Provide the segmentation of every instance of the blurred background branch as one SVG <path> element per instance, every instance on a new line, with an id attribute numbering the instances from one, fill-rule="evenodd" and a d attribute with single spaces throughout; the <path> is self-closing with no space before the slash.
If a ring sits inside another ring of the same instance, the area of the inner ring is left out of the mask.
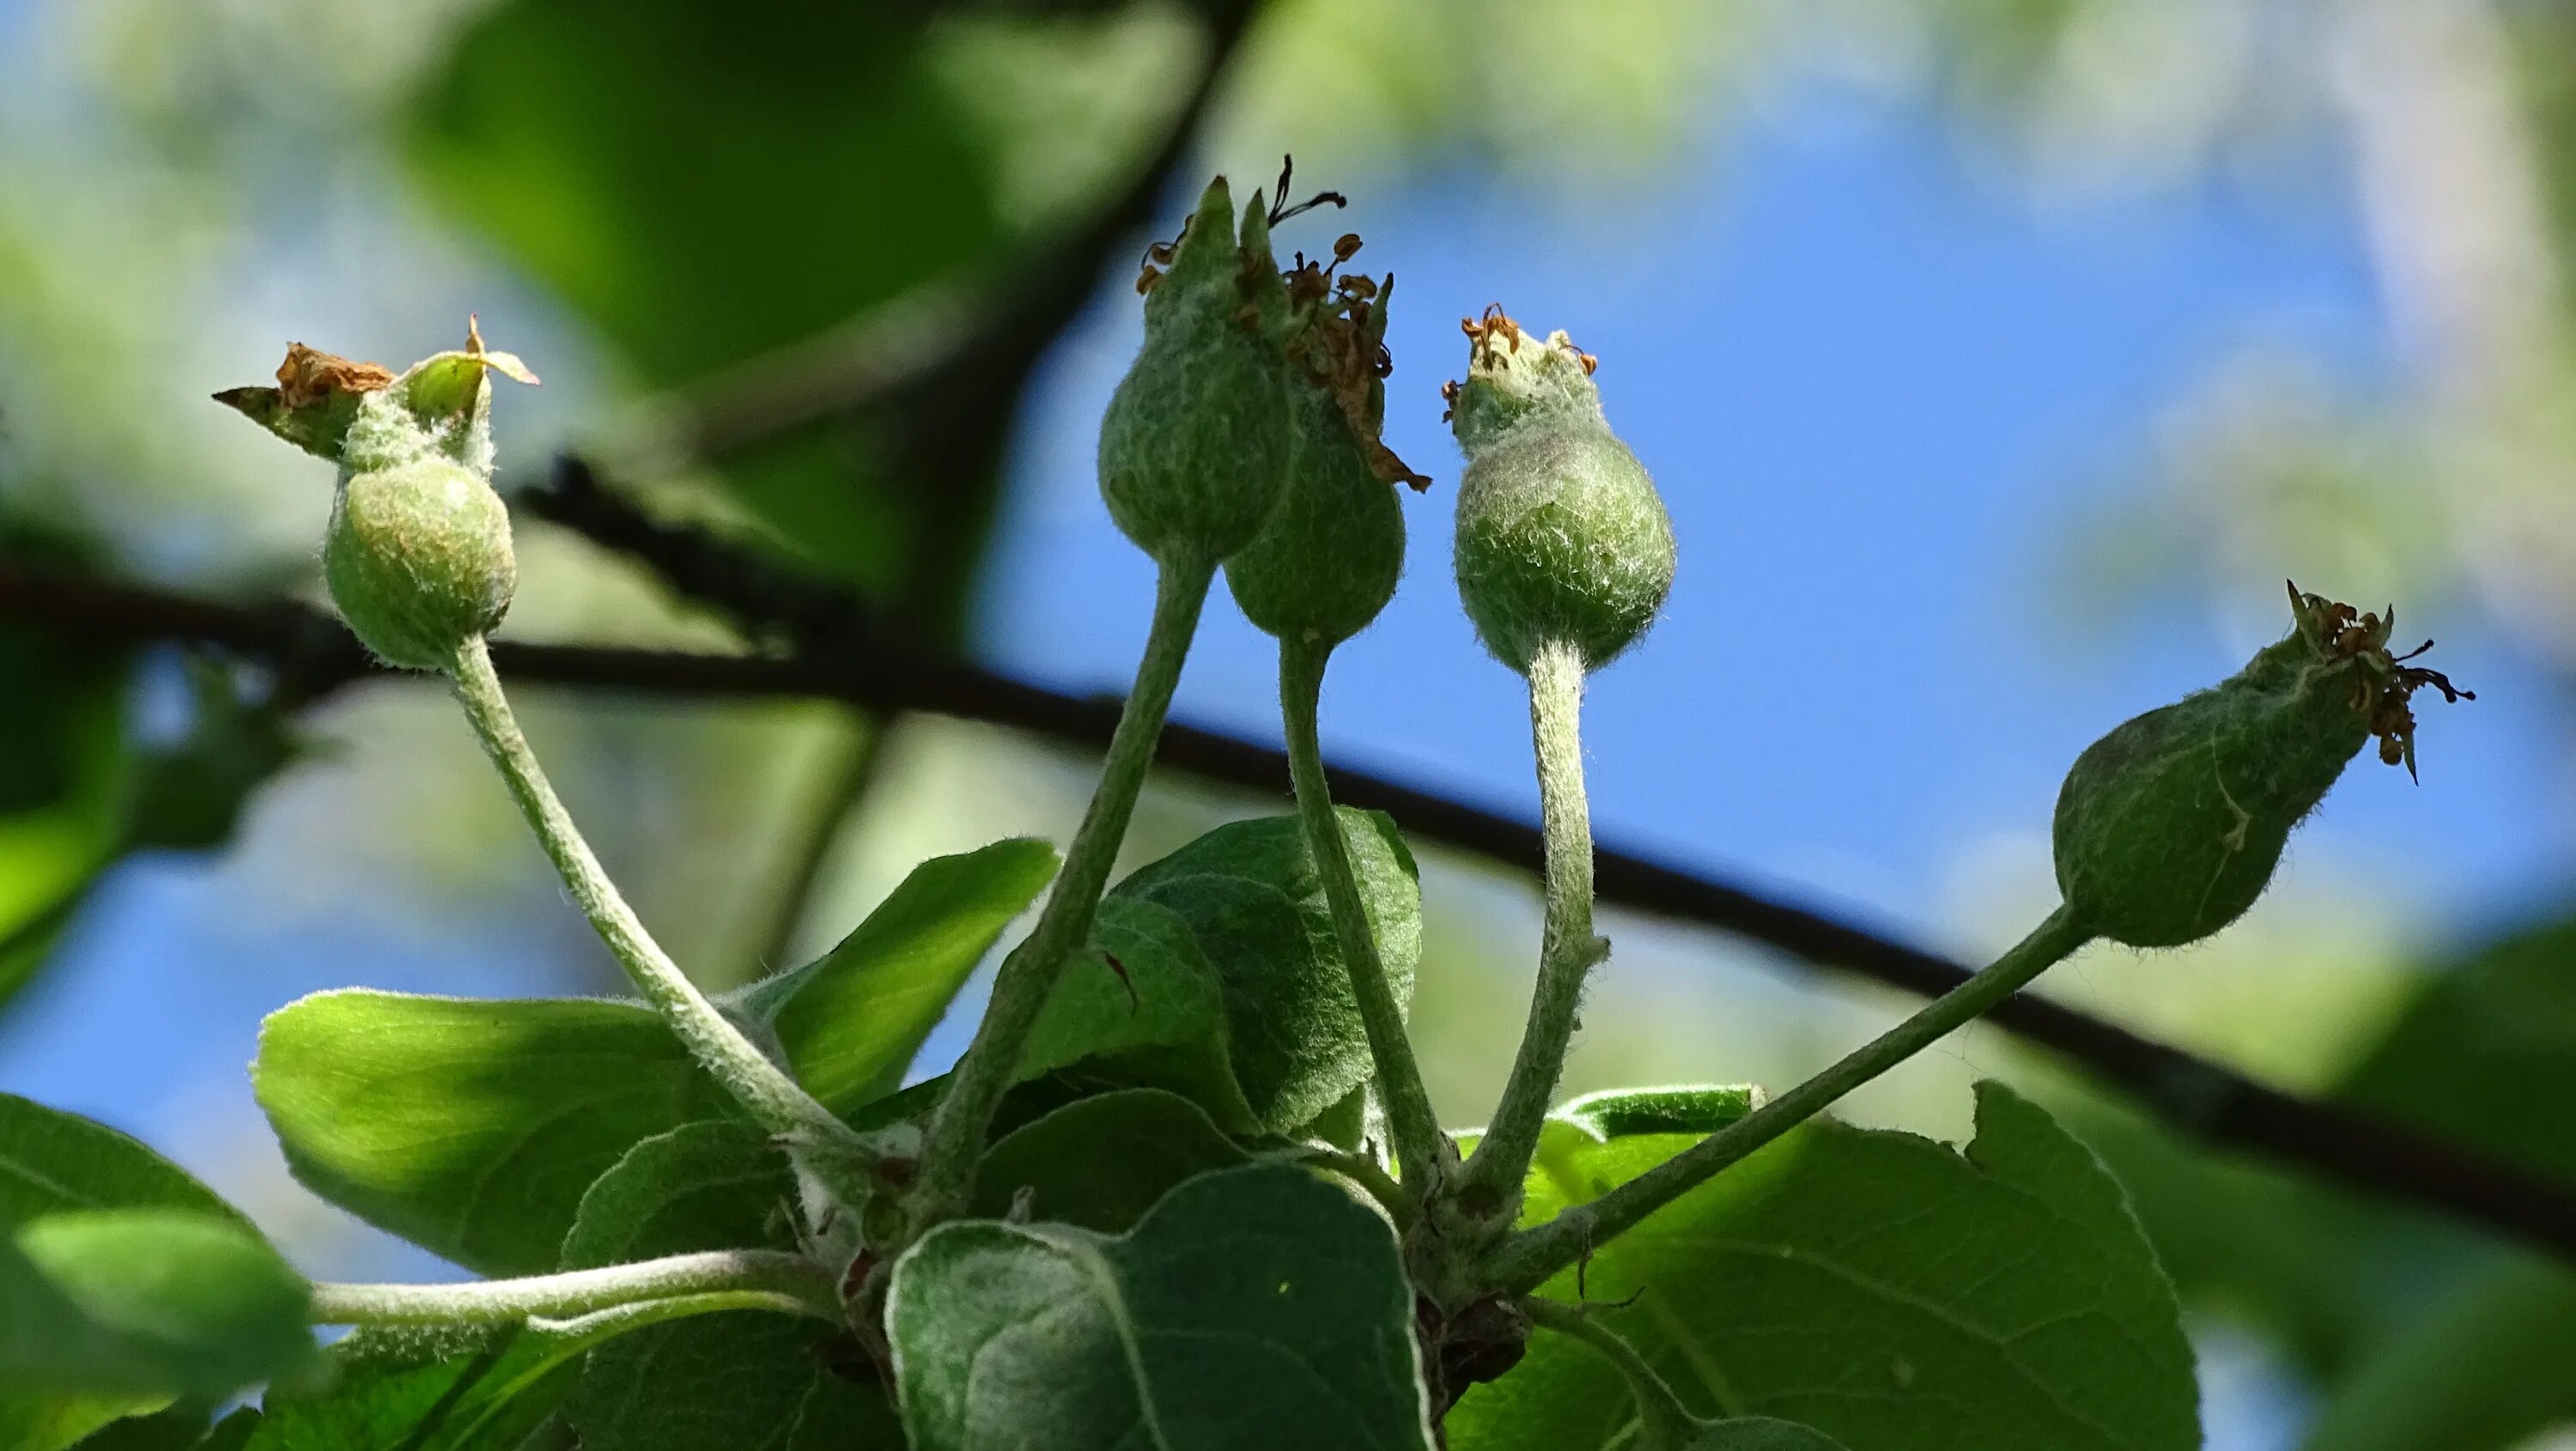
<path id="1" fill-rule="evenodd" d="M 2218 1064 L 2026 993 L 1993 1011 L 1987 1021 L 2071 1059 L 2193 1140 L 2245 1151 L 2516 1236 L 2576 1260 L 2576 1197 L 2534 1175 L 2365 1111 L 2282 1093 Z M 647 557 L 711 587 L 696 597 L 728 609 L 788 604 L 789 619 L 744 621 L 821 629 L 837 648 L 767 657 L 496 642 L 493 655 L 506 678 L 589 689 L 718 698 L 825 697 L 880 713 L 921 711 L 996 724 L 1087 749 L 1105 747 L 1119 717 L 1116 698 L 1067 696 L 964 663 L 918 659 L 847 627 L 866 618 L 855 603 L 830 612 L 712 542 L 665 528 L 648 534 L 606 527 L 609 538 L 652 540 Z M 327 612 L 286 601 L 236 606 L 88 578 L 46 577 L 0 567 L 0 617 L 116 647 L 167 638 L 223 647 L 271 669 L 289 697 L 305 702 L 381 673 Z M 1927 998 L 1967 979 L 1969 967 L 1721 879 L 1604 845 L 1596 851 L 1599 900 L 1736 934 L 1811 963 Z M 1327 763 L 1338 802 L 1390 813 L 1411 835 L 1530 873 L 1540 869 L 1543 846 L 1536 826 L 1347 766 Z M 1288 778 L 1285 754 L 1265 744 L 1175 722 L 1166 729 L 1156 764 L 1273 796 Z M 613 514 L 603 494 L 586 507 Z"/>

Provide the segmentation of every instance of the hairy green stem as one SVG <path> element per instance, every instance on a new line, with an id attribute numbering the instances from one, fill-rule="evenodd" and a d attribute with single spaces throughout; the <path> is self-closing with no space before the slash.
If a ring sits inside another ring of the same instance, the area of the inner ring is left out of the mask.
<path id="1" fill-rule="evenodd" d="M 1877 1038 L 1801 1084 L 1673 1158 L 1584 1205 L 1568 1208 L 1547 1224 L 1506 1238 L 1480 1267 L 1488 1284 L 1513 1293 L 1526 1293 L 1676 1199 L 1966 1023 L 1986 1013 L 2093 938 L 2061 907 L 1990 965 Z"/>
<path id="2" fill-rule="evenodd" d="M 1539 968 L 1526 1029 L 1501 1100 L 1462 1176 L 1465 1186 L 1489 1192 L 1495 1215 L 1507 1223 L 1516 1205 L 1575 1030 L 1585 978 L 1607 954 L 1607 943 L 1593 932 L 1593 846 L 1583 772 L 1579 717 L 1585 672 L 1580 658 L 1570 646 L 1557 642 L 1540 646 L 1529 662 L 1528 679 L 1545 851 L 1545 923 Z"/>
<path id="3" fill-rule="evenodd" d="M 1704 1424 L 1689 1412 L 1666 1382 L 1625 1338 L 1593 1319 L 1587 1309 L 1533 1296 L 1516 1302 L 1536 1326 L 1580 1340 L 1613 1362 L 1628 1383 L 1639 1419 L 1639 1451 L 1683 1451 Z"/>
<path id="4" fill-rule="evenodd" d="M 1409 1231 L 1418 1220 L 1417 1196 L 1407 1192 L 1405 1186 L 1392 1177 L 1372 1155 L 1315 1145 L 1301 1145 L 1264 1153 L 1260 1157 L 1282 1163 L 1309 1165 L 1335 1172 L 1353 1181 L 1383 1208 L 1399 1234 Z"/>
<path id="5" fill-rule="evenodd" d="M 555 1318 L 578 1316 L 644 1302 L 711 1295 L 737 1295 L 837 1322 L 842 1313 L 831 1275 L 817 1262 L 798 1254 L 777 1251 L 733 1250 L 687 1254 L 609 1267 L 506 1280 L 424 1285 L 319 1283 L 315 1286 L 309 1316 L 314 1324 L 386 1326 L 508 1323 L 532 1316 Z"/>
<path id="6" fill-rule="evenodd" d="M 1145 777 L 1215 572 L 1214 562 L 1166 563 L 1158 574 L 1157 599 L 1143 655 L 1105 757 L 1101 776 L 1037 924 L 998 968 L 989 1004 L 970 1044 L 950 1073 L 949 1086 L 927 1128 L 912 1220 L 914 1233 L 961 1212 L 971 1196 L 975 1170 L 994 1112 L 1016 1075 L 1028 1039 L 1066 965 L 1086 942 Z"/>
<path id="7" fill-rule="evenodd" d="M 1331 646 L 1283 639 L 1279 648 L 1280 690 L 1286 750 L 1302 828 L 1322 882 L 1376 1071 L 1377 1083 L 1401 1173 L 1418 1198 L 1445 1178 L 1451 1151 L 1439 1125 L 1407 1035 L 1403 1015 L 1384 967 L 1333 806 L 1320 752 L 1318 725 L 1320 693 Z"/>
<path id="8" fill-rule="evenodd" d="M 670 960 L 629 906 L 578 830 L 517 724 L 483 639 L 478 635 L 459 648 L 452 672 L 454 691 L 467 716 L 574 899 L 646 1001 L 661 1015 L 690 1053 L 764 1128 L 789 1140 L 792 1149 L 815 1149 L 834 1166 L 845 1166 L 872 1157 L 862 1140 L 747 1038 Z"/>

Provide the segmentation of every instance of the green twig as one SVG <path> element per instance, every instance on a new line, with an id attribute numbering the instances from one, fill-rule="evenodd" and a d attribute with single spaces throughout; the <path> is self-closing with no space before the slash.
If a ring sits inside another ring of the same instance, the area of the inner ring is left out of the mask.
<path id="1" fill-rule="evenodd" d="M 1623 1337 L 1593 1319 L 1587 1309 L 1531 1296 L 1516 1302 L 1537 1326 L 1578 1339 L 1612 1361 L 1629 1385 L 1638 1416 L 1640 1451 L 1682 1451 L 1703 1427 L 1640 1352 Z"/>
<path id="2" fill-rule="evenodd" d="M 2004 1000 L 2092 939 L 2061 908 L 1986 968 L 1863 1047 L 1721 1131 L 1588 1204 L 1569 1208 L 1545 1225 L 1509 1237 L 1480 1266 L 1489 1284 L 1512 1293 L 1526 1293 L 1684 1194 Z"/>
<path id="3" fill-rule="evenodd" d="M 1215 572 L 1214 563 L 1165 564 L 1159 575 L 1155 610 L 1138 671 L 1106 753 L 1102 773 L 1051 893 L 1030 935 L 999 966 L 987 1009 L 969 1046 L 949 1074 L 949 1086 L 926 1132 L 912 1224 L 915 1233 L 962 1211 L 971 1196 L 976 1166 L 993 1114 L 1016 1075 L 1027 1041 L 1066 964 L 1086 941 L 1147 771 Z"/>
<path id="4" fill-rule="evenodd" d="M 1319 698 L 1330 647 L 1283 639 L 1280 649 L 1280 688 L 1287 755 L 1302 827 L 1320 875 L 1375 1068 L 1400 1171 L 1419 1197 L 1447 1176 L 1455 1155 L 1440 1127 L 1408 1038 L 1403 1017 L 1379 953 L 1330 796 L 1318 739 Z"/>
<path id="5" fill-rule="evenodd" d="M 1578 653 L 1562 643 L 1551 643 L 1534 652 L 1528 669 L 1533 736 L 1545 842 L 1545 922 L 1540 965 L 1525 1032 L 1501 1100 L 1462 1177 L 1465 1186 L 1490 1192 L 1496 1216 L 1510 1222 L 1575 1030 L 1584 982 L 1591 969 L 1606 957 L 1609 945 L 1593 932 L 1593 849 L 1583 772 L 1579 721 L 1584 669 Z"/>
<path id="6" fill-rule="evenodd" d="M 828 1176 L 873 1156 L 861 1140 L 750 1041 L 669 959 L 623 898 L 554 791 L 516 721 L 483 639 L 477 636 L 459 648 L 452 672 L 454 691 L 472 725 L 575 900 L 646 1001 L 662 1016 L 690 1053 L 764 1128 L 787 1139 L 792 1150 L 821 1150 L 811 1165 Z"/>
<path id="7" fill-rule="evenodd" d="M 732 1250 L 687 1254 L 629 1264 L 509 1280 L 425 1285 L 317 1283 L 308 1316 L 314 1324 L 385 1326 L 507 1323 L 535 1316 L 555 1318 L 579 1316 L 645 1302 L 718 1295 L 745 1297 L 745 1304 L 761 1304 L 837 1322 L 842 1314 L 832 1277 L 820 1264 L 801 1255 L 776 1251 Z"/>
<path id="8" fill-rule="evenodd" d="M 1369 1154 L 1316 1145 L 1304 1144 L 1267 1153 L 1261 1157 L 1287 1163 L 1309 1165 L 1337 1173 L 1353 1181 L 1379 1204 L 1400 1234 L 1410 1230 L 1418 1219 L 1417 1200 Z"/>

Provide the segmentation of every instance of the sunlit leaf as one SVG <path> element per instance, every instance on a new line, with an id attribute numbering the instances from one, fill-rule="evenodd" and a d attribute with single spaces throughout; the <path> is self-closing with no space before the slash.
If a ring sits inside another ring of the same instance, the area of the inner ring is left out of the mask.
<path id="1" fill-rule="evenodd" d="M 228 1219 L 186 1210 L 77 1210 L 46 1215 L 22 1224 L 0 1264 L 0 1374 L 67 1390 L 222 1395 L 261 1381 L 311 1375 L 320 1356 L 305 1322 L 310 1289 L 258 1236 Z"/>
<path id="2" fill-rule="evenodd" d="M 314 994 L 271 1016 L 264 1029 L 253 1085 L 298 1177 L 317 1192 L 376 1224 L 486 1274 L 528 1274 L 552 1269 L 585 1189 L 639 1141 L 681 1125 L 735 1113 L 723 1091 L 692 1062 L 658 1017 L 638 1002 L 578 999 L 482 1001 L 351 990 Z M 926 863 L 841 947 L 767 999 L 792 1066 L 813 1078 L 835 1110 L 856 1112 L 872 1088 L 898 1080 L 923 1031 L 1006 922 L 1042 884 L 1042 845 L 1014 841 Z M 816 993 L 824 1011 L 800 1012 L 797 1001 Z"/>

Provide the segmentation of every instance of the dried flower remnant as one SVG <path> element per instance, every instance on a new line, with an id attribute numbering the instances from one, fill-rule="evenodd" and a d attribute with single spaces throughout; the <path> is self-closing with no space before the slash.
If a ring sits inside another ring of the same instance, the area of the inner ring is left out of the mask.
<path id="1" fill-rule="evenodd" d="M 2424 687 L 2439 690 L 2447 703 L 2476 699 L 2475 693 L 2455 686 L 2443 672 L 2406 664 L 2434 648 L 2431 638 L 2402 655 L 2389 653 L 2388 644 L 2394 634 L 2394 604 L 2381 613 L 2356 613 L 2354 607 L 2300 592 L 2294 582 L 2286 583 L 2294 613 L 2315 646 L 2332 658 L 2362 662 L 2355 681 L 2354 709 L 2365 713 L 2370 733 L 2379 740 L 2379 759 L 2386 765 L 2404 765 L 2413 779 L 2416 775 L 2412 695 Z"/>
<path id="2" fill-rule="evenodd" d="M 1407 466 L 1382 440 L 1384 384 L 1393 371 L 1393 360 L 1384 340 L 1384 309 L 1395 285 L 1392 272 L 1380 280 L 1363 274 L 1336 275 L 1336 270 L 1359 252 L 1364 244 L 1357 233 L 1346 233 L 1337 239 L 1330 262 L 1313 261 L 1299 251 L 1283 278 L 1291 304 L 1293 330 L 1287 346 L 1288 357 L 1333 397 L 1376 478 L 1426 492 L 1433 480 Z"/>

